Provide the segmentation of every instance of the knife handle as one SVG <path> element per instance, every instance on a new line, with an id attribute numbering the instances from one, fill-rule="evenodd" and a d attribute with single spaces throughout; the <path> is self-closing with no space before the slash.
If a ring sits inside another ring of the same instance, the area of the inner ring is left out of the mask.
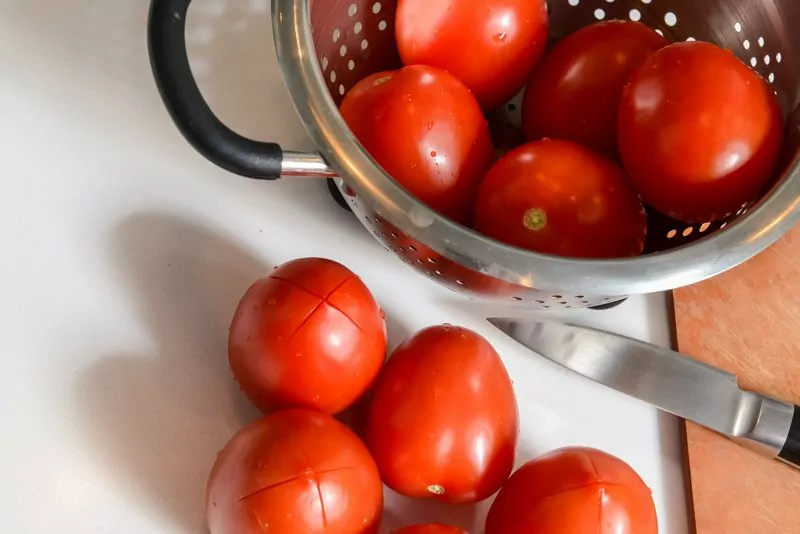
<path id="1" fill-rule="evenodd" d="M 800 467 L 800 407 L 795 406 L 791 423 L 789 428 L 789 432 L 785 442 L 778 456 L 779 459 L 796 467 Z"/>
<path id="2" fill-rule="evenodd" d="M 743 445 L 761 454 L 781 461 L 795 468 L 800 468 L 800 407 L 749 391 L 744 391 L 739 404 L 740 411 L 737 415 L 737 425 L 739 429 L 734 439 Z"/>

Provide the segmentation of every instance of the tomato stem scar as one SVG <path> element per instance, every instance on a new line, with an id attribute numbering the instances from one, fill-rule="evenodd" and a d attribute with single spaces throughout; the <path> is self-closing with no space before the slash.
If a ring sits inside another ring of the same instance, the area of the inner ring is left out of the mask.
<path id="1" fill-rule="evenodd" d="M 539 208 L 531 208 L 526 211 L 523 217 L 523 224 L 527 229 L 535 231 L 541 230 L 543 228 L 547 225 L 547 217 L 545 211 Z"/>
<path id="2" fill-rule="evenodd" d="M 428 486 L 428 491 L 433 494 L 437 495 L 441 495 L 445 493 L 445 489 L 440 485 L 436 484 L 433 484 Z"/>

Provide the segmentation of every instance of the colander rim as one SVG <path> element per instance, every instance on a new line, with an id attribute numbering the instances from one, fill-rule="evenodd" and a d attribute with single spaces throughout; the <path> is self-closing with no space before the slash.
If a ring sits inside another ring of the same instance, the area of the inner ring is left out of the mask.
<path id="1" fill-rule="evenodd" d="M 800 220 L 800 157 L 793 163 L 782 183 L 749 213 L 722 231 L 675 249 L 631 258 L 613 259 L 576 259 L 546 255 L 505 245 L 462 226 L 431 210 L 414 198 L 376 163 L 351 133 L 326 87 L 322 72 L 317 61 L 310 20 L 310 0 L 272 0 L 273 33 L 280 66 L 296 109 L 323 156 L 366 203 L 388 221 L 433 250 L 456 262 L 499 279 L 529 287 L 571 293 L 590 291 L 603 295 L 641 294 L 674 289 L 710 278 L 738 265 L 764 250 L 775 242 Z"/>

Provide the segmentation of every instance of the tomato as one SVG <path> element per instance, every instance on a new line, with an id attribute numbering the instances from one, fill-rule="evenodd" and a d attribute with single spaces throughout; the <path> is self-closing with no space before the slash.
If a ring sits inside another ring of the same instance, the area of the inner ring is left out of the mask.
<path id="1" fill-rule="evenodd" d="M 472 91 L 483 108 L 488 111 L 501 105 L 515 96 L 523 87 L 531 71 L 544 55 L 548 34 L 546 2 L 542 0 L 486 0 L 479 2 L 452 0 L 399 0 L 396 15 L 396 38 L 401 59 L 405 65 L 421 64 L 429 65 L 446 70 L 456 76 Z"/>
<path id="2" fill-rule="evenodd" d="M 409 526 L 393 532 L 392 534 L 466 534 L 465 532 L 458 528 L 441 524 L 426 524 L 422 525 Z"/>
<path id="3" fill-rule="evenodd" d="M 543 253 L 572 257 L 607 258 L 633 256 L 642 253 L 646 235 L 646 215 L 642 205 L 621 169 L 610 160 L 579 145 L 566 141 L 545 140 L 526 144 L 503 157 L 488 173 L 479 191 L 475 212 L 475 229 L 483 234 L 515 246 Z"/>
<path id="4" fill-rule="evenodd" d="M 380 73 L 362 80 L 346 96 L 340 108 L 343 117 L 356 137 L 370 154 L 387 172 L 413 195 L 436 211 L 462 224 L 469 224 L 474 195 L 482 177 L 495 160 L 487 122 L 474 98 L 463 84 L 446 72 L 428 66 L 410 66 L 391 73 Z"/>
<path id="5" fill-rule="evenodd" d="M 209 478 L 206 499 L 206 512 L 210 534 L 285 534 L 325 533 L 330 534 L 373 534 L 377 532 L 381 516 L 383 500 L 382 486 L 377 469 L 366 448 L 351 431 L 327 414 L 306 409 L 294 409 L 278 412 L 249 424 L 236 434 L 219 454 Z"/>
<path id="6" fill-rule="evenodd" d="M 718 220 L 756 199 L 776 169 L 783 141 L 783 127 L 779 106 L 770 86 L 730 52 L 708 43 L 686 42 L 668 46 L 651 56 L 633 75 L 622 99 L 619 118 L 619 147 L 623 162 L 634 184 L 647 204 L 676 219 L 696 223 Z"/>
<path id="7" fill-rule="evenodd" d="M 518 414 L 512 385 L 502 361 L 491 345 L 479 335 L 467 329 L 445 325 L 426 328 L 407 339 L 394 352 L 375 386 L 373 401 L 368 414 L 366 440 L 380 471 L 384 483 L 397 492 L 412 498 L 434 498 L 453 503 L 472 503 L 485 499 L 497 491 L 509 475 L 513 466 L 518 428 Z"/>
<path id="8" fill-rule="evenodd" d="M 535 70 L 528 84 L 523 104 L 523 127 L 529 141 L 547 137 L 575 141 L 613 158 L 617 158 L 617 122 L 620 102 L 624 88 L 632 72 L 647 58 L 659 49 L 668 45 L 666 39 L 644 24 L 626 21 L 607 21 L 586 27 L 570 35 L 556 45 Z"/>
<path id="9" fill-rule="evenodd" d="M 524 465 L 514 473 L 499 493 L 489 512 L 486 523 L 485 534 L 657 534 L 657 519 L 651 492 L 633 469 L 620 459 L 598 450 L 577 447 L 557 450 Z"/>
<path id="10" fill-rule="evenodd" d="M 304 258 L 288 262 L 253 284 L 239 303 L 229 332 L 229 362 L 235 378 L 251 401 L 264 412 L 289 407 L 308 407 L 331 413 L 338 413 L 354 403 L 373 382 L 384 362 L 386 353 L 386 332 L 381 310 L 364 283 L 347 268 L 331 260 L 316 258 Z"/>

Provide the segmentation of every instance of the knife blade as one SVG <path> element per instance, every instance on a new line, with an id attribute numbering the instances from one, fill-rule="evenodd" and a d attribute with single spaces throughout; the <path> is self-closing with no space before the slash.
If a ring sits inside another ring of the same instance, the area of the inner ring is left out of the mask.
<path id="1" fill-rule="evenodd" d="M 603 385 L 648 403 L 664 411 L 697 423 L 729 437 L 758 452 L 800 468 L 800 407 L 740 388 L 736 376 L 677 352 L 627 337 L 590 328 L 557 322 L 494 318 L 488 321 L 509 336 L 536 353 L 568 369 Z"/>

